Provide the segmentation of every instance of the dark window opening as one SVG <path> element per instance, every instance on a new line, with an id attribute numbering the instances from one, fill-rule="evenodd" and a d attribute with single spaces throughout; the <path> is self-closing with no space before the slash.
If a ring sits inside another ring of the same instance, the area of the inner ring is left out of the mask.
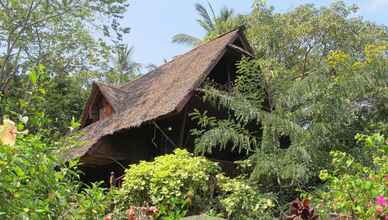
<path id="1" fill-rule="evenodd" d="M 235 45 L 243 49 L 244 49 L 244 47 L 240 39 L 238 38 L 232 43 Z"/>
<path id="2" fill-rule="evenodd" d="M 219 62 L 208 76 L 208 79 L 218 87 L 222 89 L 228 89 L 232 88 L 236 77 L 237 66 L 242 57 L 242 55 L 235 52 L 231 50 L 228 50 L 221 60 Z"/>
<path id="3" fill-rule="evenodd" d="M 290 136 L 286 135 L 281 135 L 279 138 L 279 147 L 282 149 L 288 149 L 291 145 L 291 140 Z"/>
<path id="4" fill-rule="evenodd" d="M 114 112 L 113 108 L 109 103 L 101 94 L 97 94 L 94 102 L 90 107 L 88 111 L 88 115 L 85 124 L 84 128 L 85 127 L 93 123 L 106 118 L 112 115 Z"/>

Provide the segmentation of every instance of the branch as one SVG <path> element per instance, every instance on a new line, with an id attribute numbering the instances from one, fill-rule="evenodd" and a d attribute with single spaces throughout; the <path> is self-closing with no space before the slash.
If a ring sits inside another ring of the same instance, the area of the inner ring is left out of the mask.
<path id="1" fill-rule="evenodd" d="M 18 33 L 15 39 L 12 43 L 13 44 L 9 44 L 11 42 L 9 41 L 8 41 L 8 45 L 7 54 L 3 62 L 0 73 L 2 77 L 3 76 L 6 74 L 4 72 L 6 68 L 6 66 L 8 66 L 9 59 L 11 55 L 11 53 L 20 37 L 22 32 L 25 28 L 26 29 L 29 18 L 30 19 L 32 12 L 34 4 L 34 1 L 32 1 L 30 6 L 29 7 L 28 11 L 24 24 L 22 28 Z M 13 76 L 10 76 L 1 87 L 0 90 L 0 91 L 4 91 L 7 85 L 8 80 Z M 17 63 L 17 60 L 15 60 L 15 63 Z M 19 49 L 19 51 L 18 54 L 20 51 Z"/>
<path id="2" fill-rule="evenodd" d="M 306 76 L 305 75 L 307 64 L 308 56 L 311 51 L 313 48 L 313 46 L 309 45 L 309 46 L 305 54 L 304 59 L 302 73 L 301 75 L 303 76 L 301 77 L 302 79 Z"/>
<path id="3" fill-rule="evenodd" d="M 22 27 L 18 32 L 11 44 L 11 42 L 10 36 L 8 39 L 7 45 L 7 50 L 0 72 L 0 82 L 4 80 L 3 76 L 5 76 L 5 71 L 7 66 L 13 50 L 15 46 L 19 40 L 22 34 L 25 30 L 28 27 L 32 27 L 37 25 L 48 20 L 50 20 L 56 17 L 59 17 L 64 15 L 65 14 L 74 10 L 74 7 L 70 8 L 59 13 L 54 14 L 41 19 L 31 23 L 29 23 L 33 10 L 37 8 L 40 3 L 40 0 L 36 5 L 35 2 L 36 1 L 32 1 L 29 7 L 26 18 L 24 20 Z M 0 86 L 0 91 L 4 91 L 6 87 L 6 84 Z M 6 80 L 5 79 L 6 83 L 14 76 L 10 76 Z M 16 29 L 12 30 L 10 34 L 8 35 L 10 35 L 19 27 L 16 27 Z M 18 63 L 18 59 L 14 61 L 16 62 L 14 63 Z M 0 1 L 2 4 L 1 0 Z M 80 6 L 79 4 L 78 7 Z M 35 4 L 35 8 L 34 5 Z"/>

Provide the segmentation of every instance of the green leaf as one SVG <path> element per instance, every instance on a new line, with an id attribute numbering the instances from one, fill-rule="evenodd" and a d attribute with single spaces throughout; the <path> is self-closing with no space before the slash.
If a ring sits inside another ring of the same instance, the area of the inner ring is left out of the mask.
<path id="1" fill-rule="evenodd" d="M 15 169 L 14 170 L 17 176 L 22 177 L 26 176 L 25 175 L 24 171 L 19 167 L 17 166 L 13 168 Z"/>
<path id="2" fill-rule="evenodd" d="M 37 82 L 37 72 L 33 70 L 34 71 L 30 71 L 29 74 L 29 78 L 32 84 L 35 85 Z"/>

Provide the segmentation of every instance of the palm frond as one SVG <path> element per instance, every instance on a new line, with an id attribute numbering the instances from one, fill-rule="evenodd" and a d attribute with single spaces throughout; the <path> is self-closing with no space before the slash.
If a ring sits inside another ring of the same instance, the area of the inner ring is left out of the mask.
<path id="1" fill-rule="evenodd" d="M 193 36 L 185 34 L 178 34 L 173 36 L 172 41 L 174 43 L 184 44 L 192 46 L 196 46 L 196 45 L 200 44 L 201 40 Z"/>
<path id="2" fill-rule="evenodd" d="M 213 7 L 209 1 L 208 0 L 208 5 L 211 13 L 212 15 L 212 19 L 213 21 L 217 20 L 217 17 Z"/>
<path id="3" fill-rule="evenodd" d="M 233 17 L 234 13 L 234 10 L 232 9 L 226 8 L 228 7 L 223 7 L 220 12 L 220 14 L 217 19 L 217 20 L 221 22 L 225 22 L 229 20 Z"/>
<path id="4" fill-rule="evenodd" d="M 203 21 L 199 23 L 205 30 L 209 32 L 214 30 L 215 28 L 214 23 L 207 10 L 202 4 L 196 2 L 195 7 L 196 10 L 200 16 L 200 20 L 199 18 L 198 21 Z"/>

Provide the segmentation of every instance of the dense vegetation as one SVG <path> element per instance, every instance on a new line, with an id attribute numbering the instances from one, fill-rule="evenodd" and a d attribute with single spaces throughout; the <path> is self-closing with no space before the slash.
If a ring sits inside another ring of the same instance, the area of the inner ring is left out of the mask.
<path id="1" fill-rule="evenodd" d="M 324 219 L 331 215 L 342 215 L 362 219 L 385 219 L 388 214 L 388 29 L 354 16 L 357 8 L 338 1 L 329 6 L 317 8 L 313 5 L 303 5 L 285 13 L 277 13 L 262 1 L 254 0 L 252 13 L 237 16 L 232 9 L 223 8 L 217 15 L 210 5 L 210 12 L 202 5 L 195 5 L 200 16 L 199 23 L 208 33 L 203 39 L 181 34 L 175 36 L 173 42 L 195 45 L 242 25 L 255 53 L 255 58 L 244 58 L 239 64 L 233 90 L 226 90 L 210 81 L 202 89 L 204 101 L 228 111 L 228 117 L 217 118 L 198 111 L 192 113 L 192 119 L 198 122 L 198 127 L 191 132 L 196 137 L 195 156 L 183 150 L 176 150 L 174 154 L 156 158 L 153 162 L 144 162 L 128 167 L 122 188 L 103 189 L 96 184 L 87 186 L 80 182 L 76 161 L 63 162 L 56 152 L 64 147 L 58 137 L 76 128 L 91 81 L 97 79 L 116 84 L 135 78 L 141 65 L 130 60 L 133 49 L 124 44 L 122 36 L 130 30 L 119 25 L 128 3 L 122 0 L 96 1 L 44 1 L 24 0 L 0 2 L 0 97 L 1 115 L 7 116 L 0 128 L 0 218 L 19 219 L 111 219 L 134 219 L 135 215 L 152 215 L 162 219 L 177 219 L 185 215 L 202 213 L 233 219 L 270 219 L 286 216 L 290 219 L 316 219 L 316 213 Z M 239 161 L 240 175 L 234 178 L 224 177 L 218 164 L 205 159 L 201 154 L 210 153 L 219 148 L 247 154 L 248 160 Z M 289 209 L 289 202 L 297 198 L 303 200 L 294 206 Z"/>
<path id="2" fill-rule="evenodd" d="M 0 6 L 0 46 L 0 111 L 12 118 L 29 118 L 28 130 L 35 131 L 44 129 L 51 135 L 62 135 L 69 131 L 72 119 L 78 120 L 92 81 L 97 80 L 105 81 L 109 83 L 122 83 L 136 76 L 140 67 L 138 63 L 132 61 L 131 57 L 133 49 L 127 46 L 123 40 L 124 36 L 129 33 L 129 28 L 121 26 L 121 21 L 129 3 L 125 0 L 91 1 L 75 0 L 71 1 L 63 0 L 38 1 L 34 0 L 23 0 L 19 1 L 1 1 Z"/>
<path id="3" fill-rule="evenodd" d="M 264 190 L 274 191 L 288 194 L 297 188 L 305 189 L 317 184 L 317 177 L 320 170 L 329 167 L 330 151 L 341 150 L 349 153 L 361 160 L 365 160 L 365 153 L 353 137 L 358 133 L 368 134 L 378 131 L 377 127 L 386 125 L 387 101 L 387 53 L 387 29 L 349 16 L 357 9 L 338 2 L 327 8 L 317 9 L 310 5 L 303 6 L 285 14 L 278 14 L 258 1 L 255 5 L 252 14 L 246 17 L 246 32 L 257 54 L 256 59 L 243 59 L 240 64 L 234 91 L 222 91 L 213 86 L 204 87 L 204 100 L 229 110 L 230 114 L 229 118 L 217 119 L 198 113 L 194 114 L 202 128 L 193 133 L 198 136 L 195 149 L 202 153 L 211 152 L 214 147 L 230 148 L 251 153 L 250 161 L 255 164 L 251 176 L 251 180 L 263 185 Z M 286 197 L 295 195 L 279 195 Z"/>

